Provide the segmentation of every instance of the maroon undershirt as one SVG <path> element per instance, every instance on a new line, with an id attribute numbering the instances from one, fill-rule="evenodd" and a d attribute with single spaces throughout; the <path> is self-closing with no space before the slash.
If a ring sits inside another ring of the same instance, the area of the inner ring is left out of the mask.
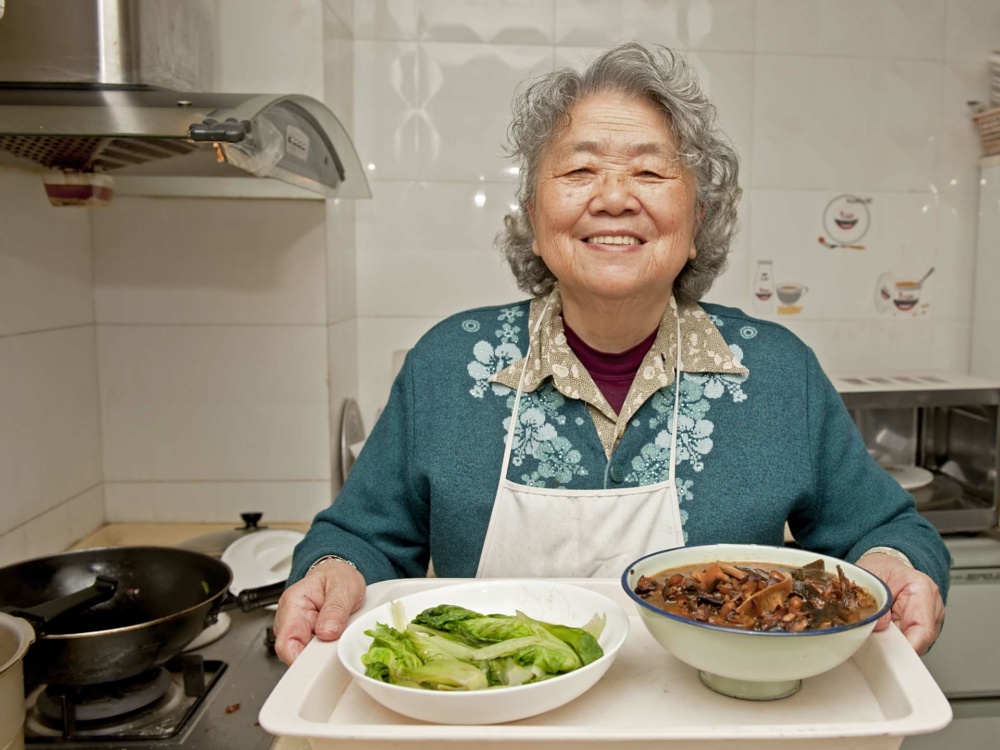
<path id="1" fill-rule="evenodd" d="M 635 376 L 645 356 L 655 341 L 658 331 L 654 330 L 648 337 L 630 349 L 617 354 L 598 351 L 587 344 L 563 321 L 563 326 L 569 347 L 576 355 L 616 414 L 620 412 Z"/>

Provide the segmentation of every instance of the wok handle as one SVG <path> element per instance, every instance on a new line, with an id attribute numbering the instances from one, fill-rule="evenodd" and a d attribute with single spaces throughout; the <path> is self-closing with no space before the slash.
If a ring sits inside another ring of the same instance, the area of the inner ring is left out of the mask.
<path id="1" fill-rule="evenodd" d="M 242 590 L 238 595 L 228 594 L 219 610 L 221 611 L 239 608 L 242 612 L 248 612 L 277 603 L 286 587 L 287 580 L 256 588 Z"/>
<path id="2" fill-rule="evenodd" d="M 55 618 L 99 603 L 110 599 L 117 589 L 118 581 L 104 576 L 98 575 L 92 585 L 74 593 L 44 603 L 30 608 L 4 607 L 0 610 L 8 614 L 26 619 L 33 624 L 37 630 L 40 626 L 48 623 Z"/>

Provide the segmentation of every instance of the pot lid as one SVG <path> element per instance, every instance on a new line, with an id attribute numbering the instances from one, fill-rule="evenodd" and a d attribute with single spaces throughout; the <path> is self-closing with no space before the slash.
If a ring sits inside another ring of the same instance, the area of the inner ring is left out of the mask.
<path id="1" fill-rule="evenodd" d="M 221 558 L 226 549 L 238 539 L 267 529 L 267 525 L 260 525 L 263 514 L 259 512 L 246 512 L 240 514 L 244 526 L 219 531 L 211 532 L 195 537 L 177 545 L 180 548 L 202 553 L 217 558 Z"/>
<path id="2" fill-rule="evenodd" d="M 286 580 L 290 573 L 294 548 L 305 536 L 302 532 L 284 529 L 270 529 L 243 536 L 232 543 L 223 553 L 221 559 L 229 566 L 233 573 L 233 579 L 230 585 L 230 590 L 235 596 L 245 589 L 257 588 Z"/>

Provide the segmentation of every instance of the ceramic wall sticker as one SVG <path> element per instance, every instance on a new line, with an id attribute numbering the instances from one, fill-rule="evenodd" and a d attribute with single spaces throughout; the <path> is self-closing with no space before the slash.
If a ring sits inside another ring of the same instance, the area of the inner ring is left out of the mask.
<path id="1" fill-rule="evenodd" d="M 792 281 L 776 282 L 774 274 L 774 263 L 770 260 L 762 260 L 757 262 L 756 271 L 754 275 L 752 291 L 752 303 L 755 314 L 762 315 L 770 315 L 776 312 L 781 315 L 795 315 L 802 311 L 802 298 L 808 291 L 808 287 L 803 284 Z"/>
<path id="2" fill-rule="evenodd" d="M 802 312 L 803 308 L 803 297 L 808 291 L 808 287 L 798 282 L 786 281 L 776 283 L 776 293 L 778 300 L 777 313 L 781 315 L 796 315 Z"/>
<path id="3" fill-rule="evenodd" d="M 848 194 L 843 194 L 836 197 L 827 204 L 823 217 L 823 226 L 825 234 L 819 237 L 818 242 L 830 249 L 841 248 L 860 250 L 867 249 L 860 242 L 869 229 L 871 220 L 869 205 L 872 199 Z"/>
<path id="4" fill-rule="evenodd" d="M 915 317 L 926 313 L 930 306 L 925 298 L 924 289 L 924 284 L 934 271 L 933 266 L 920 278 L 907 275 L 899 275 L 889 272 L 885 272 L 880 275 L 875 286 L 874 300 L 876 309 L 879 313 L 903 316 Z"/>
<path id="5" fill-rule="evenodd" d="M 754 276 L 752 292 L 752 301 L 754 312 L 759 315 L 773 314 L 775 309 L 774 290 L 774 279 L 773 262 L 769 260 L 758 261 Z"/>

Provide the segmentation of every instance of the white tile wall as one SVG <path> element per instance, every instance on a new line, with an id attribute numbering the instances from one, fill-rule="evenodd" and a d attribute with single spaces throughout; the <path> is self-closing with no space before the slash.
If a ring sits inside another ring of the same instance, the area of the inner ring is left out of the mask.
<path id="1" fill-rule="evenodd" d="M 756 0 L 757 53 L 922 60 L 941 60 L 944 50 L 948 0 L 812 0 L 806 3 L 795 0 Z"/>
<path id="2" fill-rule="evenodd" d="M 0 564 L 57 551 L 96 528 L 103 520 L 100 430 L 93 303 L 91 287 L 92 270 L 89 213 L 83 210 L 51 208 L 37 174 L 0 166 L 0 405 Z"/>
<path id="3" fill-rule="evenodd" d="M 946 61 L 943 67 L 941 111 L 942 115 L 941 130 L 937 136 L 939 147 L 932 184 L 935 190 L 945 193 L 956 192 L 974 194 L 978 191 L 979 173 L 976 160 L 969 155 L 979 154 L 981 148 L 978 129 L 968 115 L 967 101 L 988 102 L 990 86 L 989 69 L 980 61 Z M 1000 33 L 996 33 L 997 47 L 1000 47 Z"/>
<path id="4" fill-rule="evenodd" d="M 0 337 L 0 410 L 4 448 L 0 452 L 0 485 L 4 492 L 3 513 L 6 522 L 2 528 L 12 528 L 101 483 L 99 420 L 97 405 L 97 374 L 93 325 L 56 329 L 43 333 Z"/>
<path id="5" fill-rule="evenodd" d="M 329 498 L 330 397 L 327 374 L 328 268 L 328 212 L 325 203 L 308 201 L 166 200 L 131 198 L 94 217 L 95 275 L 107 507 L 110 520 L 223 520 L 248 510 L 260 510 L 273 520 L 308 520 Z"/>
<path id="6" fill-rule="evenodd" d="M 54 210 L 48 203 L 38 174 L 11 168 L 0 168 L 0 303 L 0 336 L 92 323 L 94 318 L 91 287 L 92 279 L 89 233 L 89 213 L 83 209 Z"/>
<path id="7" fill-rule="evenodd" d="M 756 187 L 811 187 L 864 186 L 870 189 L 927 190 L 932 183 L 938 133 L 941 129 L 942 65 L 924 61 L 886 61 L 873 59 L 758 55 L 755 65 L 752 184 Z"/>
<path id="8" fill-rule="evenodd" d="M 996 50 L 1000 44 L 1000 8 L 994 0 L 948 0 L 948 8 L 945 55 L 947 60 L 983 61 L 991 50 Z"/>
<path id="9" fill-rule="evenodd" d="M 332 492 L 336 492 L 342 484 L 343 478 L 341 467 L 341 427 L 345 399 L 358 399 L 359 394 L 357 317 L 348 321 L 334 324 L 328 327 L 328 364 L 330 404 L 330 446 L 329 457 Z M 370 420 L 366 425 L 366 435 L 372 424 Z"/>
<path id="10" fill-rule="evenodd" d="M 0 532 L 0 567 L 35 557 L 54 554 L 62 551 L 100 527 L 106 519 L 102 486 L 98 485 L 84 491 L 5 533 Z"/>
<path id="11" fill-rule="evenodd" d="M 308 520 L 329 498 L 329 395 L 327 383 L 327 210 L 323 203 L 308 201 L 165 200 L 128 198 L 95 218 L 95 276 L 108 515 L 111 520 L 223 520 L 248 510 L 260 510 L 273 520 Z"/>
<path id="12" fill-rule="evenodd" d="M 217 0 L 217 15 L 214 68 L 216 88 L 221 91 L 241 93 L 280 94 L 299 93 L 322 99 L 324 92 L 323 42 L 324 14 L 321 0 Z"/>
<path id="13" fill-rule="evenodd" d="M 456 42 L 483 42 L 497 44 L 550 44 L 552 40 L 554 0 L 472 0 L 468 2 L 455 2 L 451 0 L 355 0 L 354 8 L 355 34 L 357 39 L 424 40 Z"/>
<path id="14" fill-rule="evenodd" d="M 331 487 L 329 481 L 301 481 L 287 482 L 271 481 L 189 482 L 122 482 L 110 481 L 105 484 L 107 514 L 109 522 L 155 522 L 170 523 L 198 521 L 203 522 L 233 522 L 234 527 L 240 524 L 240 514 L 244 512 L 259 512 L 265 514 L 263 523 L 307 521 L 331 501 Z"/>
<path id="15" fill-rule="evenodd" d="M 420 132 L 426 136 L 420 144 L 418 178 L 437 180 L 498 180 L 507 176 L 509 163 L 501 151 L 510 118 L 510 95 L 519 82 L 527 77 L 551 70 L 553 64 L 552 49 L 546 46 L 491 44 L 429 43 L 420 44 L 418 76 L 418 113 L 425 127 Z M 362 94 L 357 103 L 359 109 L 366 105 Z"/>
<path id="16" fill-rule="evenodd" d="M 357 207 L 372 202 L 368 201 L 359 202 L 335 199 L 326 202 L 326 302 L 327 308 L 326 319 L 328 323 L 334 324 L 355 319 L 357 314 L 357 297 L 356 268 L 357 264 L 356 217 Z"/>
<path id="17" fill-rule="evenodd" d="M 288 325 L 321 324 L 326 321 L 325 258 L 325 217 L 322 203 L 311 201 L 168 200 L 122 197 L 107 210 L 94 215 L 95 272 L 94 294 L 99 324 L 242 324 Z"/>
<path id="18" fill-rule="evenodd" d="M 743 196 L 738 209 L 738 218 L 739 230 L 733 241 L 728 259 L 728 267 L 716 280 L 705 297 L 705 301 L 739 308 L 748 311 L 751 287 L 752 271 L 750 241 L 751 194 L 747 192 Z"/>
<path id="19" fill-rule="evenodd" d="M 152 326 L 100 325 L 98 331 L 105 477 L 107 481 L 280 481 L 328 479 L 326 341 L 325 326 Z"/>

